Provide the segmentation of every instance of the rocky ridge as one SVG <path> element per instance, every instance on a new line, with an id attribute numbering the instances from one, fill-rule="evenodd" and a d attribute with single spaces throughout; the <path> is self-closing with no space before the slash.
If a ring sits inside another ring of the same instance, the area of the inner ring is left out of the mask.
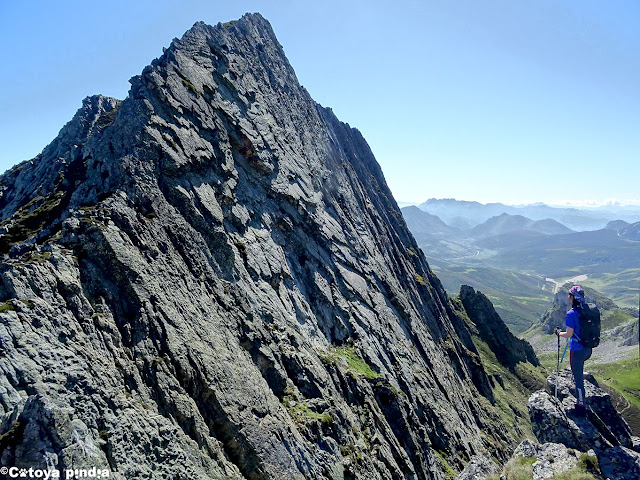
<path id="1" fill-rule="evenodd" d="M 576 401 L 570 391 L 573 376 L 568 368 L 548 376 L 546 388 L 532 394 L 527 404 L 537 442 L 526 438 L 514 451 L 512 457 L 502 470 L 488 459 L 478 455 L 456 479 L 463 480 L 472 478 L 476 480 L 495 479 L 531 478 L 535 480 L 551 479 L 558 475 L 573 473 L 583 475 L 578 478 L 621 480 L 632 480 L 640 478 L 640 438 L 632 436 L 630 428 L 614 408 L 608 394 L 600 388 L 592 375 L 587 372 L 585 376 L 586 397 L 589 408 L 586 416 L 577 414 L 575 409 Z"/>
<path id="2" fill-rule="evenodd" d="M 531 396 L 528 406 L 536 437 L 543 446 L 551 443 L 560 444 L 567 449 L 567 454 L 578 459 L 585 454 L 596 458 L 599 473 L 606 478 L 622 480 L 632 480 L 640 477 L 640 438 L 632 436 L 632 431 L 613 406 L 609 394 L 600 388 L 592 375 L 586 373 L 585 378 L 586 397 L 589 407 L 586 417 L 577 415 L 575 409 L 576 399 L 570 392 L 572 377 L 570 370 L 565 369 L 550 376 L 546 391 L 538 391 Z M 540 469 L 548 472 L 556 472 L 570 469 L 571 461 L 559 469 L 556 459 L 562 456 L 555 456 L 552 463 L 545 459 L 539 464 L 550 464 Z M 548 473 L 533 478 L 550 478 Z M 555 393 L 557 387 L 557 399 Z"/>
<path id="3" fill-rule="evenodd" d="M 5 255 L 0 270 L 0 461 L 25 468 L 105 468 L 113 478 L 244 478 L 248 479 L 355 478 L 446 478 L 479 454 L 505 461 L 515 441 L 492 405 L 485 373 L 465 322 L 457 315 L 406 226 L 373 155 L 360 133 L 314 102 L 299 82 L 268 22 L 258 14 L 247 14 L 238 21 L 210 26 L 199 22 L 133 79 L 125 101 L 92 96 L 41 155 L 0 175 L 0 251 Z"/>
<path id="4" fill-rule="evenodd" d="M 467 285 L 462 285 L 460 292 L 460 299 L 470 319 L 478 330 L 481 337 L 486 341 L 501 363 L 513 369 L 517 363 L 528 362 L 535 366 L 540 365 L 533 349 L 529 343 L 514 336 L 509 330 L 495 310 L 489 299 L 480 292 L 476 292 L 473 288 Z"/>

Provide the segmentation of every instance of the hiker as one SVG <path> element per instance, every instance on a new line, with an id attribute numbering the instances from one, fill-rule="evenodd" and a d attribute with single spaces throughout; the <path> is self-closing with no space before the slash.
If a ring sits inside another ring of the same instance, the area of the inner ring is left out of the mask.
<path id="1" fill-rule="evenodd" d="M 584 346 L 579 342 L 581 334 L 580 313 L 585 303 L 584 290 L 579 286 L 574 286 L 570 289 L 568 297 L 572 308 L 567 312 L 565 322 L 566 331 L 562 331 L 558 328 L 555 333 L 559 336 L 570 339 L 570 363 L 575 385 L 575 392 L 573 392 L 577 400 L 576 409 L 576 414 L 582 415 L 586 414 L 586 410 L 584 380 L 583 370 L 585 361 L 591 357 L 592 352 L 592 348 Z"/>

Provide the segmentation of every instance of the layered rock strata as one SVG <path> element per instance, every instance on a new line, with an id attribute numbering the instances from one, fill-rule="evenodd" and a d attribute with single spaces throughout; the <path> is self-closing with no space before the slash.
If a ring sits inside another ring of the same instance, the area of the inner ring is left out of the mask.
<path id="1" fill-rule="evenodd" d="M 509 330 L 495 310 L 489 299 L 480 292 L 476 292 L 472 287 L 463 284 L 460 291 L 460 299 L 469 318 L 478 330 L 480 336 L 488 345 L 502 364 L 513 369 L 517 363 L 528 362 L 535 366 L 540 364 L 535 352 L 529 343 L 514 336 Z"/>
<path id="2" fill-rule="evenodd" d="M 504 460 L 514 440 L 475 385 L 487 384 L 467 329 L 451 310 L 445 293 L 408 230 L 377 163 L 361 134 L 313 101 L 296 77 L 267 21 L 256 13 L 223 25 L 196 24 L 131 81 L 130 95 L 122 102 L 99 96 L 87 98 L 74 118 L 40 155 L 0 176 L 0 249 L 4 255 L 0 276 L 0 421 L 2 465 L 39 468 L 94 467 L 108 469 L 112 478 L 241 478 L 252 479 L 389 478 L 444 479 L 478 453 Z"/>

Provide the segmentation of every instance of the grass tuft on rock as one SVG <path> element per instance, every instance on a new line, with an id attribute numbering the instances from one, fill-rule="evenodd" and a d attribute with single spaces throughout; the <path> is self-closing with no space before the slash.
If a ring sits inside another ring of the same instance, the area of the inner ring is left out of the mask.
<path id="1" fill-rule="evenodd" d="M 452 480 L 456 478 L 456 474 L 455 472 L 446 459 L 446 455 L 444 451 L 434 450 L 442 467 L 444 475 L 447 479 Z"/>
<path id="2" fill-rule="evenodd" d="M 370 380 L 376 379 L 381 377 L 381 375 L 373 370 L 371 366 L 366 363 L 365 360 L 358 356 L 354 347 L 344 345 L 339 347 L 335 347 L 325 354 L 320 356 L 322 359 L 331 363 L 337 363 L 338 359 L 342 359 L 346 361 L 347 367 L 350 372 L 364 377 Z"/>
<path id="3" fill-rule="evenodd" d="M 12 301 L 8 300 L 0 304 L 0 313 L 6 312 L 9 311 L 15 311 L 16 309 Z"/>

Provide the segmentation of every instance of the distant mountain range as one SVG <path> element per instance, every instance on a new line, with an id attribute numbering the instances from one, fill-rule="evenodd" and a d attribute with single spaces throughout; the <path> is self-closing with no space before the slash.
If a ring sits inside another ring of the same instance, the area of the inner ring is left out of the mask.
<path id="1" fill-rule="evenodd" d="M 443 236 L 463 235 L 461 229 L 447 225 L 437 216 L 426 212 L 415 206 L 406 206 L 401 209 L 402 213 L 414 236 L 418 235 Z"/>
<path id="2" fill-rule="evenodd" d="M 538 234 L 549 235 L 557 235 L 570 233 L 574 233 L 574 231 L 557 221 L 549 218 L 542 220 L 533 220 L 521 215 L 512 215 L 505 213 L 492 217 L 483 223 L 470 230 L 470 236 L 477 239 L 519 231 L 534 232 Z"/>
<path id="3" fill-rule="evenodd" d="M 579 208 L 553 207 L 542 203 L 520 206 L 512 206 L 499 203 L 491 203 L 483 204 L 478 202 L 462 201 L 451 199 L 436 199 L 432 198 L 417 206 L 422 210 L 438 217 L 449 226 L 465 229 L 470 229 L 494 217 L 504 214 L 524 216 L 534 221 L 552 219 L 575 231 L 598 230 L 606 227 L 610 221 L 623 220 L 629 223 L 634 223 L 640 221 L 640 206 L 630 206 L 626 207 L 618 206 L 591 208 Z"/>
<path id="4" fill-rule="evenodd" d="M 639 222 L 629 225 L 622 229 L 618 231 L 619 236 L 624 238 L 628 240 L 636 241 L 640 241 L 640 222 Z"/>
<path id="5" fill-rule="evenodd" d="M 489 295 L 508 325 L 516 332 L 521 332 L 542 315 L 544 306 L 549 300 L 550 291 L 545 279 L 566 279 L 586 274 L 589 283 L 621 305 L 629 308 L 637 305 L 637 286 L 640 279 L 640 214 L 635 217 L 634 208 L 608 210 L 602 209 L 584 210 L 552 207 L 540 204 L 523 207 L 512 207 L 498 203 L 484 205 L 477 202 L 431 199 L 418 207 L 411 206 L 400 209 L 417 242 L 448 291 L 456 292 L 461 284 L 476 286 Z M 553 214 L 555 218 L 540 218 L 544 213 Z M 616 214 L 627 219 L 615 219 Z"/>
<path id="6" fill-rule="evenodd" d="M 520 270 L 532 270 L 549 275 L 563 275 L 570 265 L 587 267 L 590 273 L 605 273 L 613 268 L 617 271 L 626 268 L 640 268 L 640 222 L 630 224 L 623 221 L 609 221 L 600 229 L 575 232 L 558 221 L 552 219 L 534 220 L 521 215 L 501 214 L 490 218 L 475 227 L 465 229 L 450 225 L 434 214 L 428 213 L 414 206 L 401 209 L 408 226 L 428 258 L 439 260 L 456 260 L 473 257 L 487 262 L 493 267 Z M 476 202 L 463 202 L 462 210 L 478 212 L 480 208 Z M 444 206 L 448 201 L 431 204 L 447 214 Z M 491 204 L 489 210 L 495 209 L 498 204 Z"/>

